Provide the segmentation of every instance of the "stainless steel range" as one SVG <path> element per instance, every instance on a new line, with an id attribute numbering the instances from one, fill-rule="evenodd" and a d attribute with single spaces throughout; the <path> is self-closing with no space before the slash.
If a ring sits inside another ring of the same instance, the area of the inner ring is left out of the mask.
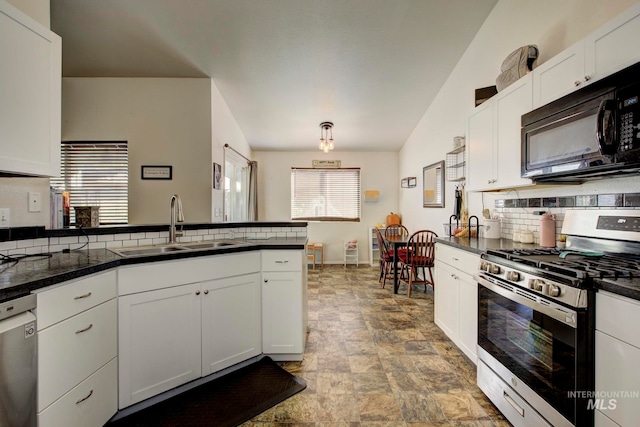
<path id="1" fill-rule="evenodd" d="M 475 278 L 480 285 L 478 289 L 478 385 L 514 426 L 593 426 L 593 409 L 581 391 L 594 391 L 594 312 L 595 308 L 594 285 L 597 281 L 640 281 L 640 211 L 614 210 L 585 211 L 573 210 L 566 213 L 561 232 L 567 235 L 567 248 L 561 251 L 554 249 L 517 249 L 490 251 L 483 255 Z"/>

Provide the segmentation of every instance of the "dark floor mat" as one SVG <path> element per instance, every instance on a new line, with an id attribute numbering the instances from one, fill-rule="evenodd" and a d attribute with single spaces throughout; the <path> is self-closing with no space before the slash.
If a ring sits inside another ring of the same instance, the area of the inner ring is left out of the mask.
<path id="1" fill-rule="evenodd" d="M 108 427 L 159 426 L 236 426 L 252 418 L 280 402 L 305 389 L 306 385 L 302 380 L 292 375 L 279 366 L 268 357 L 264 357 L 259 361 L 188 391 L 123 418 L 107 424 Z"/>

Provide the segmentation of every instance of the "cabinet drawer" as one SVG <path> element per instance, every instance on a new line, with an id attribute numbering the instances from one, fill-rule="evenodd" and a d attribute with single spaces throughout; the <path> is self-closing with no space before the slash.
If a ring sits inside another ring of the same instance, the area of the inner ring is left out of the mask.
<path id="1" fill-rule="evenodd" d="M 118 295 L 125 295 L 211 280 L 227 277 L 231 277 L 260 271 L 260 255 L 258 250 L 244 253 L 224 254 L 194 258 L 149 263 L 140 265 L 123 266 L 118 269 Z"/>
<path id="2" fill-rule="evenodd" d="M 41 411 L 116 356 L 117 352 L 117 339 L 116 335 L 117 315 L 117 300 L 113 299 L 101 305 L 57 324 L 38 333 L 38 407 Z"/>
<path id="3" fill-rule="evenodd" d="M 38 320 L 38 331 L 98 305 L 116 296 L 116 272 L 113 270 L 85 277 L 36 291 L 37 297 L 37 308 L 36 313 Z"/>
<path id="4" fill-rule="evenodd" d="M 640 302 L 605 292 L 599 291 L 596 295 L 596 329 L 621 340 L 636 347 L 640 348 L 640 336 L 637 332 L 636 325 L 640 324 Z"/>
<path id="5" fill-rule="evenodd" d="M 38 414 L 38 427 L 65 427 L 70 426 L 81 427 L 85 426 L 92 427 L 104 425 L 117 411 L 117 357 L 104 366 L 45 410 Z"/>
<path id="6" fill-rule="evenodd" d="M 262 250 L 262 271 L 302 271 L 302 252 L 295 250 Z"/>
<path id="7" fill-rule="evenodd" d="M 470 275 L 474 274 L 477 272 L 480 260 L 479 255 L 475 254 L 443 244 L 439 243 L 436 246 L 436 250 L 435 254 L 436 260 L 440 261 Z"/>

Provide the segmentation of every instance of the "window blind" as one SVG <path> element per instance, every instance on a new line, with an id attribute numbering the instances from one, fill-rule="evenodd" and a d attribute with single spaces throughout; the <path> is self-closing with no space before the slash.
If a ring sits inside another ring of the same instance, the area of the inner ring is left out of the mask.
<path id="1" fill-rule="evenodd" d="M 296 220 L 335 221 L 360 221 L 361 207 L 361 184 L 359 168 L 327 169 L 291 168 L 291 219 Z"/>
<path id="2" fill-rule="evenodd" d="M 70 193 L 70 223 L 75 223 L 75 206 L 100 206 L 100 224 L 128 224 L 128 148 L 126 140 L 115 142 L 63 142 L 61 148 L 61 177 L 51 179 L 51 186 L 59 188 Z"/>

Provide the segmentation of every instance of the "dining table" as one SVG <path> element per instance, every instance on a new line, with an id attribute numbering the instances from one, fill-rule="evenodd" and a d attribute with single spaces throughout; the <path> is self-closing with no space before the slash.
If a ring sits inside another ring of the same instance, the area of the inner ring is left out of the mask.
<path id="1" fill-rule="evenodd" d="M 393 249 L 393 255 L 392 259 L 393 265 L 393 284 L 394 294 L 398 293 L 399 284 L 398 269 L 398 252 L 400 248 L 406 247 L 410 236 L 406 234 L 393 234 L 389 235 L 383 235 L 383 237 L 388 246 Z"/>

